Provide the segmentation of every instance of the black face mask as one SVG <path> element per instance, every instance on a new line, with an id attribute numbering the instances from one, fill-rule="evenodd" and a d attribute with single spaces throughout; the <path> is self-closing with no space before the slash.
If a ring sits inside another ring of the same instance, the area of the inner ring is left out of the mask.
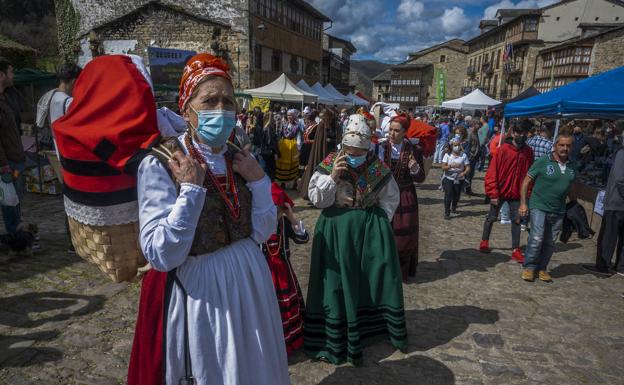
<path id="1" fill-rule="evenodd" d="M 524 135 L 521 135 L 514 137 L 514 141 L 518 146 L 522 146 L 526 143 L 527 137 Z"/>

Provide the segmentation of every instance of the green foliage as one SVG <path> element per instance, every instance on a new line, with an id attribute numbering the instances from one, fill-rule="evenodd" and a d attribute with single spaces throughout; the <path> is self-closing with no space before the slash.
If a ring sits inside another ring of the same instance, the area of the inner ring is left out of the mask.
<path id="1" fill-rule="evenodd" d="M 79 30 L 79 15 L 76 14 L 74 9 L 70 0 L 55 0 L 55 8 L 57 23 L 58 46 L 60 51 L 60 55 L 67 61 L 76 61 L 77 56 L 74 49 L 78 43 L 76 39 L 76 36 Z"/>

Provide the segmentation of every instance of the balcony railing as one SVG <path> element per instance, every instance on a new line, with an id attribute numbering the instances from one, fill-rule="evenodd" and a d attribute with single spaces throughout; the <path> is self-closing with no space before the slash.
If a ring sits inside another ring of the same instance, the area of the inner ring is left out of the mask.
<path id="1" fill-rule="evenodd" d="M 477 68 L 474 66 L 468 66 L 466 71 L 467 75 L 473 77 L 475 76 L 477 72 Z"/>
<path id="2" fill-rule="evenodd" d="M 482 71 L 487 74 L 489 75 L 493 74 L 494 70 L 492 63 L 484 63 L 482 66 Z"/>
<path id="3" fill-rule="evenodd" d="M 518 65 L 514 63 L 504 63 L 503 68 L 505 72 L 505 73 L 510 74 L 521 73 L 523 70 L 521 65 Z"/>

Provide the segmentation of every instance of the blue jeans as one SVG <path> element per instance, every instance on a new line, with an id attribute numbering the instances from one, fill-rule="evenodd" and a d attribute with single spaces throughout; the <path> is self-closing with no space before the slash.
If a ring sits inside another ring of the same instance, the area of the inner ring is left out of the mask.
<path id="1" fill-rule="evenodd" d="M 504 201 L 500 209 L 500 215 L 501 221 L 510 221 L 511 219 L 510 206 L 508 202 L 509 201 Z M 514 217 L 515 219 L 515 214 Z"/>
<path id="2" fill-rule="evenodd" d="M 446 141 L 438 140 L 437 142 L 435 151 L 434 156 L 434 163 L 441 163 L 444 156 L 444 152 L 446 145 L 447 147 L 447 143 Z"/>
<path id="3" fill-rule="evenodd" d="M 18 225 L 21 223 L 21 214 L 20 203 L 16 206 L 0 206 L 5 227 L 7 233 L 12 234 L 16 233 Z M 25 188 L 25 181 L 23 176 L 23 172 L 25 167 L 24 163 L 10 163 L 11 168 L 20 171 L 20 176 L 13 183 L 21 202 Z"/>
<path id="4" fill-rule="evenodd" d="M 553 254 L 556 240 L 562 228 L 564 214 L 547 213 L 537 209 L 530 209 L 530 217 L 531 227 L 525 252 L 525 260 L 523 267 L 526 269 L 542 271 L 547 269 L 548 264 Z"/>

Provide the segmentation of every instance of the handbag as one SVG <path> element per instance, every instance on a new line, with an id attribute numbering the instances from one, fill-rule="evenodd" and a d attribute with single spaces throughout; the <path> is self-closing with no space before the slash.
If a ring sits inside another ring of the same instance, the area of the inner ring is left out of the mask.
<path id="1" fill-rule="evenodd" d="M 16 190 L 12 182 L 6 182 L 2 180 L 0 183 L 0 205 L 7 206 L 17 206 L 19 203 L 19 199 Z"/>

